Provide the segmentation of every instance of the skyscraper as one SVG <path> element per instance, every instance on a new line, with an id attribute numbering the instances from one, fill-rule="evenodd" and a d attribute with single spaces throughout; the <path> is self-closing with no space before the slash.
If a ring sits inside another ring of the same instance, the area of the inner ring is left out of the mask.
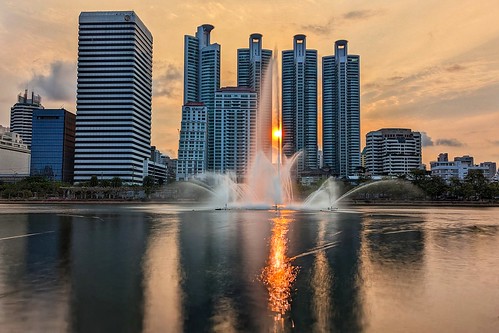
<path id="1" fill-rule="evenodd" d="M 10 130 L 15 133 L 18 133 L 21 137 L 24 144 L 30 148 L 32 139 L 32 118 L 33 110 L 43 108 L 41 104 L 41 98 L 39 95 L 35 95 L 33 91 L 30 98 L 28 98 L 28 92 L 29 91 L 25 90 L 24 94 L 19 94 L 17 103 L 13 105 L 11 109 L 10 120 Z"/>
<path id="2" fill-rule="evenodd" d="M 75 132 L 75 115 L 64 109 L 38 109 L 33 112 L 33 138 L 31 152 L 31 175 L 38 176 L 43 176 L 52 180 L 63 181 L 69 183 L 73 182 L 74 166 Z"/>
<path id="3" fill-rule="evenodd" d="M 265 153 L 270 160 L 272 156 L 272 74 L 270 64 L 272 56 L 272 50 L 262 49 L 262 34 L 255 33 L 249 36 L 249 48 L 244 48 L 238 49 L 237 78 L 239 87 L 247 87 L 253 89 L 257 94 L 257 127 L 256 138 L 257 150 Z"/>
<path id="4" fill-rule="evenodd" d="M 297 162 L 297 171 L 299 173 L 305 170 L 312 170 L 317 169 L 317 56 L 317 51 L 306 48 L 306 35 L 294 35 L 294 49 L 282 52 L 282 149 L 285 156 L 290 157 L 297 152 L 302 151 L 302 155 Z"/>
<path id="5" fill-rule="evenodd" d="M 347 40 L 338 40 L 335 44 L 335 55 L 323 57 L 323 108 L 322 112 L 323 132 L 323 159 L 324 167 L 329 167 L 334 175 L 345 177 L 355 174 L 360 164 L 360 59 L 358 55 L 348 55 Z"/>
<path id="6" fill-rule="evenodd" d="M 202 102 L 207 107 L 208 123 L 208 137 L 207 166 L 209 170 L 213 170 L 213 116 L 215 92 L 220 88 L 220 59 L 221 45 L 210 43 L 210 34 L 214 26 L 206 24 L 198 27 L 195 36 L 185 35 L 184 38 L 184 105 L 190 102 Z"/>
<path id="7" fill-rule="evenodd" d="M 79 19 L 78 69 L 75 165 L 75 182 L 87 181 L 94 175 L 102 179 L 111 179 L 119 176 L 126 184 L 141 184 L 144 176 L 144 164 L 150 155 L 152 79 L 152 35 L 136 14 L 132 10 L 122 12 L 81 12 Z"/>
<path id="8" fill-rule="evenodd" d="M 246 174 L 250 164 L 256 153 L 256 143 L 253 139 L 256 131 L 257 99 L 257 94 L 252 89 L 243 87 L 227 87 L 219 90 L 215 95 L 214 130 L 214 170 L 223 173 L 233 172 L 237 177 L 240 182 Z"/>
<path id="9" fill-rule="evenodd" d="M 188 180 L 195 176 L 206 172 L 207 132 L 207 108 L 203 103 L 189 102 L 182 107 L 182 116 L 179 143 L 178 156 L 176 171 L 176 180 Z"/>

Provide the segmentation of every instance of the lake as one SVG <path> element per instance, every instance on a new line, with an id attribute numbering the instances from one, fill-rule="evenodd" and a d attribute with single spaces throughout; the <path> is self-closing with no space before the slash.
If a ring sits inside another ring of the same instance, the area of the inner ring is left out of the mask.
<path id="1" fill-rule="evenodd" d="M 498 332 L 499 326 L 499 208 L 369 207 L 352 207 L 331 212 L 246 210 L 193 210 L 191 205 L 149 204 L 71 205 L 46 205 L 0 204 L 0 331 L 7 332 Z"/>

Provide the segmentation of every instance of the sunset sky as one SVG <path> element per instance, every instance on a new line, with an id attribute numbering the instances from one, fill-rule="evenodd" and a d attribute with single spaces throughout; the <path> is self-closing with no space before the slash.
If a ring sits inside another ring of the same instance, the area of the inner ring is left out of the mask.
<path id="1" fill-rule="evenodd" d="M 400 1 L 386 0 L 237 0 L 186 0 L 182 1 L 164 0 L 64 0 L 2 0 L 0 6 L 0 125 L 9 126 L 10 107 L 16 102 L 17 94 L 27 88 L 42 96 L 42 104 L 47 108 L 65 108 L 76 113 L 76 76 L 78 16 L 81 11 L 134 10 L 153 34 L 154 43 L 152 144 L 173 157 L 177 154 L 182 98 L 183 66 L 183 35 L 194 34 L 197 26 L 206 23 L 213 24 L 212 41 L 222 45 L 222 86 L 236 85 L 236 48 L 248 47 L 249 34 L 256 32 L 263 33 L 263 47 L 281 51 L 292 48 L 293 35 L 302 33 L 307 35 L 307 47 L 318 50 L 320 58 L 333 53 L 334 42 L 339 39 L 348 39 L 350 53 L 361 55 L 361 136 L 364 143 L 366 132 L 384 127 L 402 127 L 425 132 L 423 160 L 427 164 L 441 152 L 448 152 L 450 157 L 467 154 L 475 156 L 475 162 L 499 161 L 499 4 L 497 0 L 404 0 Z"/>

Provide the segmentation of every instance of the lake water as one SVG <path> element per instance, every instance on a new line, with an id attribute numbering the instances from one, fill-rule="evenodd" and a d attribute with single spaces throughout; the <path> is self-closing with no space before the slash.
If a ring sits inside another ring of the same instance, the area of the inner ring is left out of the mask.
<path id="1" fill-rule="evenodd" d="M 499 332 L 499 208 L 403 208 L 355 207 L 334 212 L 258 211 L 192 211 L 190 206 L 159 205 L 0 205 L 0 332 L 436 332 Z"/>

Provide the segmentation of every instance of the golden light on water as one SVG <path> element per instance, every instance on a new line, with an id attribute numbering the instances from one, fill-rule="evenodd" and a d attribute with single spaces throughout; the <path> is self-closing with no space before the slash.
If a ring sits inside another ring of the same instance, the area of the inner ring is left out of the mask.
<path id="1" fill-rule="evenodd" d="M 274 223 L 270 244 L 270 251 L 267 266 L 263 269 L 262 278 L 269 292 L 269 309 L 276 314 L 276 319 L 282 319 L 282 316 L 290 309 L 291 303 L 291 290 L 297 274 L 297 267 L 292 266 L 290 258 L 286 255 L 288 239 L 287 236 L 289 219 L 280 216 L 272 220 Z"/>

